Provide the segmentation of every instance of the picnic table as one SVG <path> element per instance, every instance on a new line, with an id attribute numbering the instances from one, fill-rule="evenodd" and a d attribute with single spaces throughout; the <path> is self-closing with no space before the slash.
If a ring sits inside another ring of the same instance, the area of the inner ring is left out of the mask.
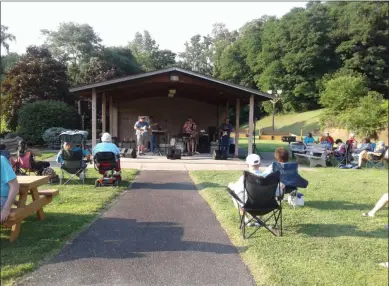
<path id="1" fill-rule="evenodd" d="M 1 225 L 3 226 L 12 228 L 11 233 L 9 240 L 12 241 L 16 240 L 19 235 L 22 221 L 27 217 L 35 213 L 36 213 L 39 220 L 44 220 L 44 215 L 43 206 L 44 206 L 51 202 L 54 196 L 58 195 L 59 191 L 57 190 L 43 190 L 39 191 L 38 188 L 40 186 L 49 183 L 49 176 L 16 176 L 19 184 L 19 199 L 15 202 L 16 208 L 11 209 L 11 213 L 6 222 Z M 31 195 L 32 203 L 26 204 L 29 195 Z"/>

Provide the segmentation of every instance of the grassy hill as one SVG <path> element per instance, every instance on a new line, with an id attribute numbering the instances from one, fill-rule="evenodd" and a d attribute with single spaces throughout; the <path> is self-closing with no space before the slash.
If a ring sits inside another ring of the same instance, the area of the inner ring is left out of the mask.
<path id="1" fill-rule="evenodd" d="M 318 134 L 320 130 L 319 119 L 320 114 L 322 113 L 323 109 L 319 109 L 321 110 L 310 111 L 302 113 L 289 114 L 285 115 L 275 115 L 275 129 L 279 131 L 286 132 L 290 132 L 297 135 L 300 135 L 300 131 L 302 128 L 305 135 L 308 132 L 313 132 L 313 134 Z M 272 129 L 272 116 L 268 116 L 256 122 L 256 130 L 260 129 L 271 131 Z M 248 128 L 248 124 L 246 124 L 241 126 L 241 128 Z"/>

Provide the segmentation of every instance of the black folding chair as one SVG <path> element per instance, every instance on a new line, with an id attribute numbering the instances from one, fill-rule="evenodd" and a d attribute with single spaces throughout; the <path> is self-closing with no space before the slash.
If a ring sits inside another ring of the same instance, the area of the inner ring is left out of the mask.
<path id="1" fill-rule="evenodd" d="M 69 173 L 69 177 L 67 180 L 63 185 L 67 184 L 69 181 L 73 180 L 79 183 L 78 178 L 81 174 L 83 175 L 81 179 L 82 179 L 82 184 L 84 184 L 86 175 L 85 169 L 86 171 L 87 166 L 86 162 L 83 161 L 83 152 L 81 149 L 76 151 L 68 150 L 62 150 L 61 153 L 62 158 L 64 162 L 61 167 L 60 185 L 61 184 L 62 186 L 62 182 L 65 178 L 65 173 Z"/>
<path id="2" fill-rule="evenodd" d="M 278 171 L 272 173 L 265 177 L 258 176 L 247 171 L 244 171 L 244 183 L 245 193 L 243 202 L 229 187 L 227 190 L 234 199 L 237 200 L 239 206 L 238 211 L 240 219 L 240 228 L 244 239 L 249 238 L 257 232 L 262 227 L 263 227 L 276 236 L 282 236 L 282 194 L 278 197 L 276 197 L 276 192 L 280 185 L 280 172 Z M 254 222 L 254 230 L 247 237 L 246 232 L 246 227 L 253 224 Z M 244 220 L 249 214 L 252 218 L 247 221 Z"/>

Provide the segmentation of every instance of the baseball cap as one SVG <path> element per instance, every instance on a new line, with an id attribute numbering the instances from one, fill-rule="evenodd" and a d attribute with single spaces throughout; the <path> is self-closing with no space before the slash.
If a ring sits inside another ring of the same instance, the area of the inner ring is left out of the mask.
<path id="1" fill-rule="evenodd" d="M 256 154 L 251 154 L 246 157 L 246 163 L 251 166 L 259 165 L 260 163 L 260 157 Z"/>
<path id="2" fill-rule="evenodd" d="M 112 138 L 110 134 L 108 133 L 104 133 L 101 138 L 101 141 L 104 142 L 111 142 L 112 140 Z"/>

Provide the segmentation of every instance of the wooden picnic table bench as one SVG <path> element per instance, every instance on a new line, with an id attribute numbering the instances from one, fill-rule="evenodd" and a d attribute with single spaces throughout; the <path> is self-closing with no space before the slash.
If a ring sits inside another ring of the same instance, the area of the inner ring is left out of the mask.
<path id="1" fill-rule="evenodd" d="M 300 164 L 304 158 L 309 160 L 310 163 L 310 167 L 314 167 L 320 165 L 324 167 L 326 167 L 327 148 L 327 146 L 323 144 L 307 144 L 305 149 L 306 153 L 305 154 L 301 154 L 295 153 L 296 161 Z"/>
<path id="2" fill-rule="evenodd" d="M 45 184 L 49 182 L 49 176 L 16 176 L 19 184 L 19 192 L 18 199 L 15 203 L 16 208 L 12 208 L 11 213 L 6 221 L 2 225 L 2 227 L 8 227 L 12 229 L 11 234 L 9 240 L 12 242 L 18 238 L 20 231 L 22 221 L 27 217 L 35 213 L 37 214 L 39 220 L 44 220 L 44 215 L 43 206 L 47 205 L 52 201 L 53 197 L 59 194 L 59 190 L 42 190 L 38 191 L 38 187 Z M 26 205 L 28 195 L 31 195 L 32 199 L 32 202 Z"/>

